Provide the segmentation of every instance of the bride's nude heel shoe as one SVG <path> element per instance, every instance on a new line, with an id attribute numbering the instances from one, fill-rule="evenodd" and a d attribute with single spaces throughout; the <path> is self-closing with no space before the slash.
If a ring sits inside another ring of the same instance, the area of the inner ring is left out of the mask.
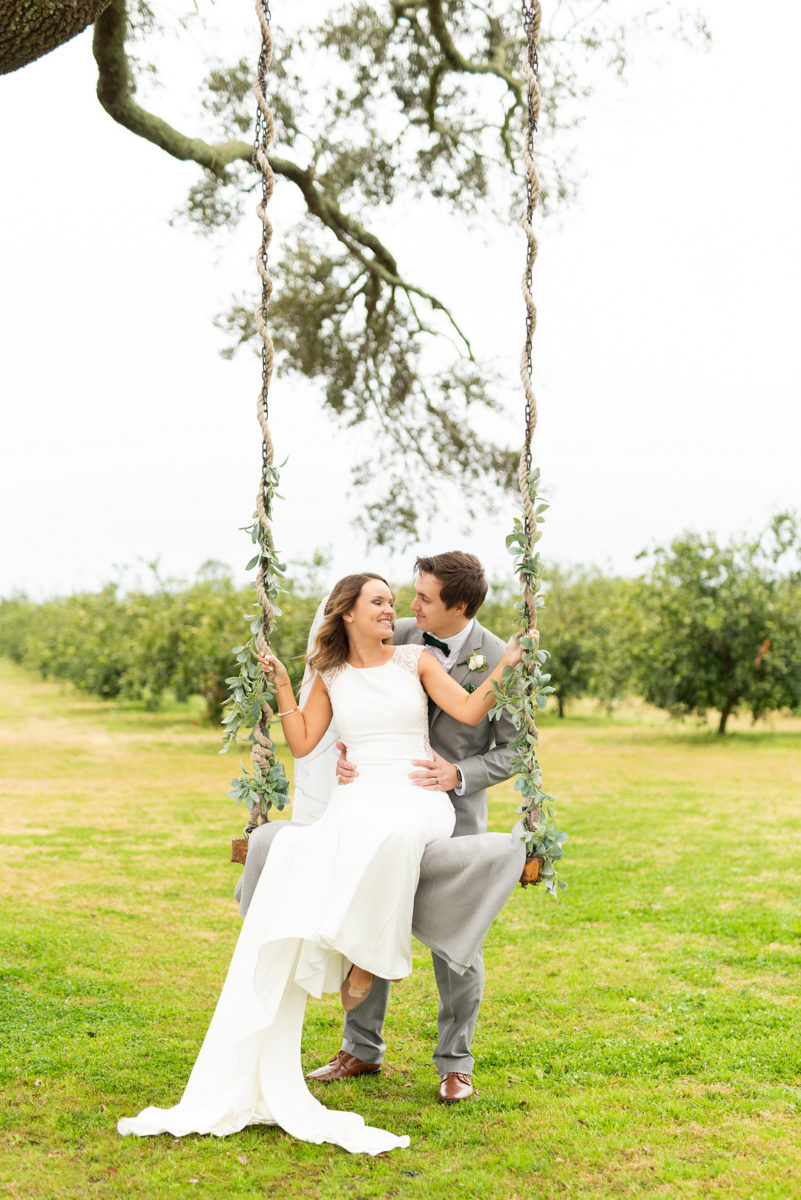
<path id="1" fill-rule="evenodd" d="M 346 1013 L 352 1011 L 356 1008 L 366 999 L 372 989 L 374 978 L 372 978 L 367 988 L 361 989 L 354 988 L 350 984 L 350 976 L 353 968 L 352 966 L 341 986 L 341 999 L 343 1008 Z"/>

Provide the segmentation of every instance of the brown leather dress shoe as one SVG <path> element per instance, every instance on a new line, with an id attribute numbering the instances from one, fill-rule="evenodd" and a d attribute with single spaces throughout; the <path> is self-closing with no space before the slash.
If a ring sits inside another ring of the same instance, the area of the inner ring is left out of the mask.
<path id="1" fill-rule="evenodd" d="M 379 1073 L 381 1069 L 381 1064 L 369 1063 L 363 1061 L 354 1056 L 343 1051 L 338 1051 L 326 1065 L 306 1074 L 306 1079 L 328 1082 L 355 1077 L 361 1075 L 374 1075 Z"/>
<path id="2" fill-rule="evenodd" d="M 460 1072 L 450 1072 L 442 1075 L 438 1096 L 439 1101 L 443 1103 L 454 1103 L 471 1098 L 475 1095 L 471 1075 Z"/>

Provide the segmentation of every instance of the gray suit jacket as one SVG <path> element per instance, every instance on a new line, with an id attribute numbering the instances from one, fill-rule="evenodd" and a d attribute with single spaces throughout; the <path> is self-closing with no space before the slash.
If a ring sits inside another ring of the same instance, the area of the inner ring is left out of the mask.
<path id="1" fill-rule="evenodd" d="M 514 755 L 508 744 L 515 735 L 514 726 L 505 714 L 498 722 L 485 718 L 475 727 L 458 722 L 429 701 L 429 735 L 432 748 L 461 770 L 467 793 L 461 796 L 449 792 L 456 814 L 454 836 L 486 832 L 488 815 L 487 787 L 507 779 L 512 775 L 511 764 Z M 468 659 L 473 651 L 480 651 L 487 658 L 488 666 L 484 672 L 471 672 L 466 665 L 456 665 L 450 673 L 456 683 L 478 686 L 499 662 L 506 644 L 476 621 L 459 659 Z M 424 644 L 414 619 L 405 618 L 397 621 L 393 641 L 397 644 Z"/>

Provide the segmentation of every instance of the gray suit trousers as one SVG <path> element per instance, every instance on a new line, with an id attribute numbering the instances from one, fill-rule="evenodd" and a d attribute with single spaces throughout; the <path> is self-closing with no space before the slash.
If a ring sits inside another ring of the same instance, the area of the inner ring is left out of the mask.
<path id="1" fill-rule="evenodd" d="M 438 1043 L 432 1056 L 439 1076 L 452 1071 L 473 1074 L 474 1062 L 471 1045 L 483 993 L 484 977 L 483 956 L 480 948 L 472 965 L 460 974 L 452 970 L 444 959 L 434 953 L 432 958 L 439 995 L 438 1024 Z M 382 1031 L 391 985 L 388 980 L 376 979 L 367 1000 L 345 1016 L 342 1049 L 367 1063 L 381 1063 L 386 1049 Z"/>
<path id="2" fill-rule="evenodd" d="M 432 950 L 434 969 L 440 996 L 438 1019 L 439 1040 L 433 1057 L 440 1075 L 452 1070 L 472 1073 L 473 1063 L 470 1047 L 483 991 L 484 975 L 481 945 L 488 929 L 518 881 L 525 857 L 524 844 L 516 831 L 511 834 L 487 833 L 444 839 L 430 843 L 423 855 L 413 914 L 413 933 Z M 382 1062 L 385 1046 L 381 1033 L 391 985 L 387 981 L 377 979 L 366 1001 L 346 1017 L 342 1049 L 367 1062 Z M 243 917 L 247 911 L 274 838 L 292 822 L 275 821 L 257 828 L 250 837 L 246 865 L 235 892 Z"/>

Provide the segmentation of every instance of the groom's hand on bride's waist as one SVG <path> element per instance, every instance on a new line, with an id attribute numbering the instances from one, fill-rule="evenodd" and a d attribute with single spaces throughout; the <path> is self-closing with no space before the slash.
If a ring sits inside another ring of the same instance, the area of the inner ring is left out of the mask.
<path id="1" fill-rule="evenodd" d="M 341 785 L 352 783 L 358 775 L 358 771 L 354 765 L 347 760 L 347 746 L 339 740 L 336 745 L 340 752 L 339 757 L 337 761 L 335 770 L 337 782 Z"/>
<path id="2" fill-rule="evenodd" d="M 461 787 L 461 780 L 457 767 L 445 759 L 435 751 L 432 751 L 432 758 L 425 760 L 413 760 L 411 765 L 416 769 L 408 776 L 414 785 L 429 790 L 448 792 Z M 337 783 L 343 786 L 353 782 L 358 777 L 358 770 L 347 758 L 347 746 L 339 740 L 336 745 L 340 752 L 335 768 Z"/>
<path id="3" fill-rule="evenodd" d="M 457 767 L 445 759 L 435 751 L 432 751 L 432 758 L 428 760 L 412 760 L 412 766 L 417 769 L 410 774 L 410 780 L 417 786 L 427 789 L 448 792 L 457 788 L 460 784 L 460 779 Z"/>

